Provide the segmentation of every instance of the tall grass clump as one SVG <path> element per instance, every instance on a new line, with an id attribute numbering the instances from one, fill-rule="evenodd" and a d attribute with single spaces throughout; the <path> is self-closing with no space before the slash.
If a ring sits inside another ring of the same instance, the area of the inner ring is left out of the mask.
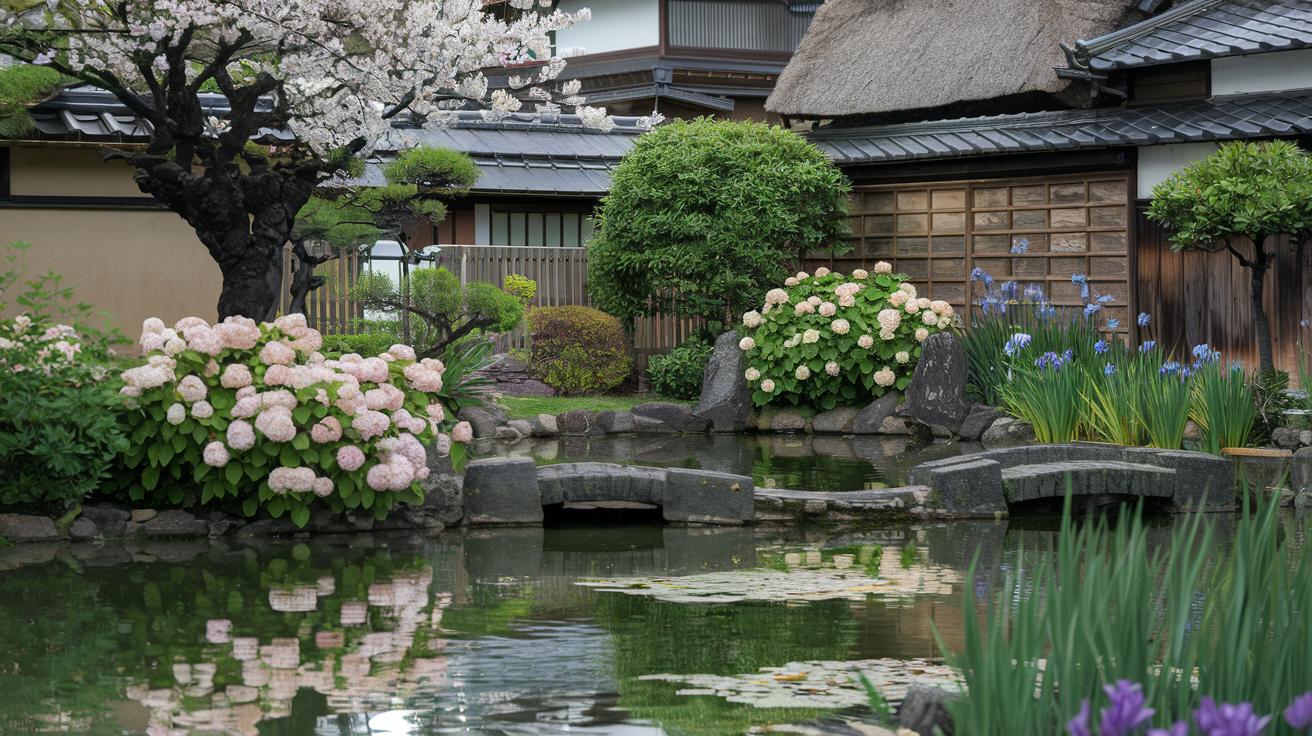
<path id="1" fill-rule="evenodd" d="M 966 597 L 964 648 L 959 652 L 943 651 L 963 673 L 968 695 L 950 706 L 955 723 L 968 726 L 972 736 L 1047 736 L 1068 730 L 1072 734 L 1095 733 L 1090 721 L 1103 720 L 1103 733 L 1139 733 L 1138 726 L 1176 727 L 1170 734 L 1187 734 L 1190 720 L 1198 724 L 1197 734 L 1220 733 L 1203 728 L 1215 703 L 1250 704 L 1257 717 L 1275 715 L 1264 734 L 1293 735 L 1302 715 L 1294 701 L 1312 689 L 1312 554 L 1302 539 L 1284 538 L 1278 506 L 1259 500 L 1252 514 L 1246 503 L 1229 549 L 1218 543 L 1214 522 L 1196 514 L 1176 526 L 1166 549 L 1155 548 L 1137 511 L 1124 513 L 1114 530 L 1104 519 L 1079 525 L 1072 520 L 1069 494 L 1056 544 L 1019 550 L 1001 591 L 987 590 L 981 616 L 976 601 Z M 1131 730 L 1112 727 L 1118 708 L 1133 705 L 1136 722 Z M 972 563 L 967 590 L 975 589 L 976 569 Z M 1098 709 L 1107 692 L 1113 707 Z M 1280 711 L 1288 707 L 1293 715 L 1282 719 Z"/>
<path id="2" fill-rule="evenodd" d="M 1195 371 L 1190 416 L 1199 427 L 1203 451 L 1218 455 L 1223 448 L 1243 446 L 1250 435 L 1256 418 L 1256 400 L 1252 384 L 1247 380 L 1242 366 L 1236 363 L 1225 365 L 1214 359 L 1206 362 Z"/>

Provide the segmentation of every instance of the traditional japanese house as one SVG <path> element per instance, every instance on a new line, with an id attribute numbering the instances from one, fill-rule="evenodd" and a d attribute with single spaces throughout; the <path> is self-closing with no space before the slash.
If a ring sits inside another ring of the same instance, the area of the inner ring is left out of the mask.
<path id="1" fill-rule="evenodd" d="M 1312 0 L 1133 0 L 918 0 L 830 0 L 820 10 L 766 106 L 831 156 L 854 182 L 851 251 L 832 260 L 843 270 L 887 259 L 933 296 L 963 306 L 982 296 L 984 285 L 969 278 L 979 268 L 998 280 L 1042 284 L 1058 304 L 1078 305 L 1091 295 L 1111 295 L 1100 316 L 1137 339 L 1136 314 L 1152 314 L 1152 338 L 1177 351 L 1205 341 L 1230 356 L 1256 362 L 1247 273 L 1229 253 L 1171 253 L 1164 232 L 1143 216 L 1152 188 L 1184 164 L 1208 155 L 1225 140 L 1287 138 L 1308 145 L 1312 117 Z M 1266 298 L 1280 368 L 1294 368 L 1301 323 L 1312 315 L 1311 266 L 1303 243 L 1279 242 L 1279 263 L 1268 275 Z"/>

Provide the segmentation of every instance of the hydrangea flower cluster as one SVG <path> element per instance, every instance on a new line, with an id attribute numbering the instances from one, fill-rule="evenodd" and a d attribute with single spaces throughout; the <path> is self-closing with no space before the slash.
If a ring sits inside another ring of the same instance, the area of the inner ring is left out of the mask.
<path id="1" fill-rule="evenodd" d="M 442 388 L 443 363 L 433 359 L 419 359 L 412 347 L 396 344 L 384 354 L 370 357 L 348 354 L 332 360 L 318 352 L 323 338 L 299 315 L 287 315 L 264 325 L 238 316 L 213 326 L 196 317 L 185 318 L 170 328 L 154 317 L 144 322 L 141 343 L 149 352 L 144 365 L 124 371 L 121 393 L 130 409 L 138 410 L 137 446 L 128 454 L 129 467 L 143 467 L 141 485 L 130 492 L 135 499 L 158 487 L 160 470 L 204 484 L 203 499 L 235 497 L 250 515 L 262 504 L 275 516 L 287 511 L 298 524 L 309 518 L 308 503 L 323 497 L 335 511 L 362 506 L 381 518 L 397 500 L 417 502 L 423 497 L 417 482 L 428 476 L 426 444 L 446 452 L 471 434 L 466 423 L 453 424 L 437 394 Z"/>
<path id="2" fill-rule="evenodd" d="M 953 327 L 959 319 L 949 302 L 924 297 L 886 262 L 878 262 L 870 272 L 857 268 L 848 276 L 821 267 L 812 274 L 803 271 L 785 280 L 784 287 L 769 290 L 761 309 L 747 312 L 743 318 L 743 333 L 739 346 L 747 355 L 746 378 L 754 388 L 753 399 L 758 406 L 773 402 L 806 403 L 825 409 L 840 405 L 860 405 L 890 390 L 906 388 L 923 341 L 936 332 Z"/>

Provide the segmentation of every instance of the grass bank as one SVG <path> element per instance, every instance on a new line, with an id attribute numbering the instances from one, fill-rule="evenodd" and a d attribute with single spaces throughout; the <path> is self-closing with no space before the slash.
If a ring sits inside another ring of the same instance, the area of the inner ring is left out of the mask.
<path id="1" fill-rule="evenodd" d="M 627 411 L 639 404 L 651 401 L 662 401 L 692 405 L 696 402 L 660 397 L 653 394 L 643 394 L 627 396 L 543 397 L 503 397 L 499 403 L 504 406 L 508 416 L 513 419 L 527 419 L 542 414 L 557 414 L 576 409 L 584 409 L 597 412 L 606 410 Z"/>

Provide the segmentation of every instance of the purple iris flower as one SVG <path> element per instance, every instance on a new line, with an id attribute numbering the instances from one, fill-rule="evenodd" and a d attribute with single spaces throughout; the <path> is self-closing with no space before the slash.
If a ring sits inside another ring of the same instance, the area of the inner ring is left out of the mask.
<path id="1" fill-rule="evenodd" d="M 1016 333 L 1010 338 L 1004 346 L 1004 351 L 1007 355 L 1011 355 L 1019 349 L 1026 347 L 1030 344 L 1032 339 L 1031 335 L 1024 333 Z"/>
<path id="2" fill-rule="evenodd" d="M 1290 706 L 1283 711 L 1286 722 L 1295 729 L 1307 729 L 1312 728 L 1312 690 L 1296 698 Z"/>
<path id="3" fill-rule="evenodd" d="M 1200 707 L 1194 711 L 1194 721 L 1203 736 L 1258 736 L 1273 716 L 1259 717 L 1254 713 L 1252 703 L 1245 702 L 1235 705 L 1223 703 L 1218 707 L 1211 697 L 1204 696 L 1201 701 Z"/>
<path id="4" fill-rule="evenodd" d="M 1180 720 L 1173 723 L 1169 729 L 1149 729 L 1146 736 L 1188 736 L 1189 731 L 1188 722 Z"/>
<path id="5" fill-rule="evenodd" d="M 1110 349 L 1106 340 L 1099 340 L 1093 346 L 1094 352 L 1100 355 L 1106 354 Z"/>
<path id="6" fill-rule="evenodd" d="M 1154 349 L 1156 341 L 1150 340 L 1144 342 L 1140 347 L 1140 352 L 1148 352 Z"/>
<path id="7" fill-rule="evenodd" d="M 991 285 L 994 281 L 993 277 L 981 268 L 977 267 L 971 271 L 970 280 L 973 281 L 982 281 L 987 285 Z"/>
<path id="8" fill-rule="evenodd" d="M 1031 283 L 1025 287 L 1023 292 L 1025 300 L 1039 302 L 1046 301 L 1046 297 L 1042 285 Z"/>
<path id="9" fill-rule="evenodd" d="M 1179 373 L 1181 369 L 1181 364 L 1175 361 L 1171 361 L 1162 365 L 1159 369 L 1159 374 L 1164 375 L 1175 375 Z"/>
<path id="10" fill-rule="evenodd" d="M 1090 303 L 1085 306 L 1084 311 L 1084 316 L 1087 317 L 1101 310 L 1101 305 L 1097 303 Z"/>
<path id="11" fill-rule="evenodd" d="M 1066 728 L 1069 736 L 1091 736 L 1089 723 L 1090 713 L 1090 700 L 1084 699 L 1081 704 L 1081 707 L 1078 713 L 1066 723 Z"/>
<path id="12" fill-rule="evenodd" d="M 1149 720 L 1155 713 L 1154 709 L 1144 707 L 1144 697 L 1140 685 L 1122 678 L 1113 685 L 1105 685 L 1103 689 L 1109 697 L 1110 703 L 1107 707 L 1100 710 L 1099 736 L 1124 736 Z"/>
<path id="13" fill-rule="evenodd" d="M 1138 316 L 1138 325 L 1142 327 L 1148 326 L 1151 318 L 1149 314 L 1141 312 Z"/>
<path id="14" fill-rule="evenodd" d="M 1109 361 L 1104 368 L 1104 374 L 1109 376 L 1114 374 L 1116 369 Z"/>

